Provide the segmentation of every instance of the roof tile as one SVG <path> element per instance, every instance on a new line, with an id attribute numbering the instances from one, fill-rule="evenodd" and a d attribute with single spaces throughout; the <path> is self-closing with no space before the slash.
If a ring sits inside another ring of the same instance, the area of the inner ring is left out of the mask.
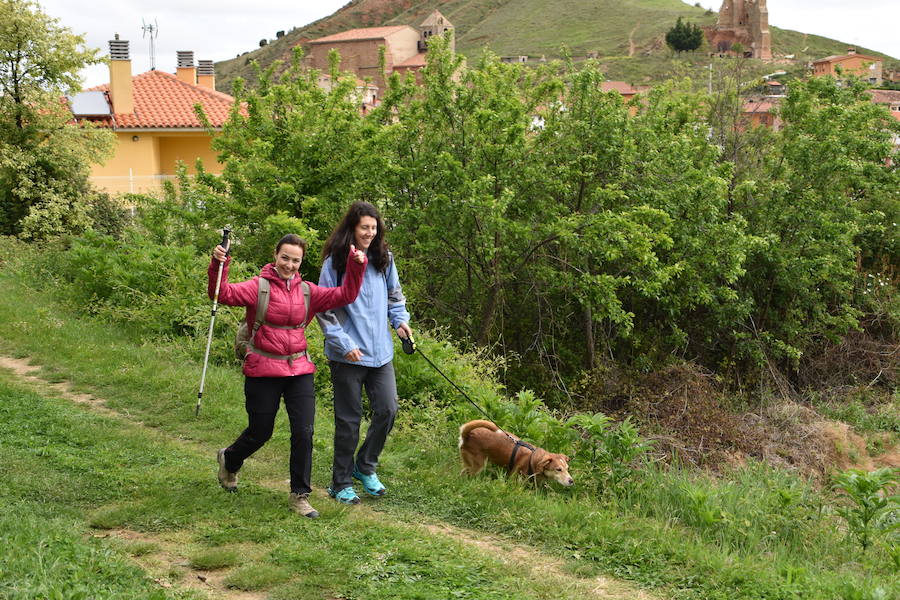
<path id="1" fill-rule="evenodd" d="M 313 44 L 374 39 L 381 39 L 405 29 L 411 29 L 407 24 L 400 26 L 393 26 L 352 29 L 335 34 L 312 40 L 308 43 Z"/>
<path id="2" fill-rule="evenodd" d="M 204 127 L 195 113 L 194 106 L 200 104 L 213 127 L 221 127 L 228 118 L 234 98 L 226 94 L 200 86 L 181 81 L 174 74 L 153 70 L 132 77 L 134 105 L 134 113 L 118 113 L 108 117 L 96 119 L 88 119 L 104 127 L 123 128 L 196 128 L 200 129 Z M 109 92 L 109 83 L 85 90 Z"/>

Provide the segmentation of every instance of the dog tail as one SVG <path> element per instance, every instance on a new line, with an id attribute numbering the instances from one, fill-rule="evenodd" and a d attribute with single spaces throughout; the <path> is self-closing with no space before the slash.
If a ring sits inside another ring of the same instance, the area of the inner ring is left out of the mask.
<path id="1" fill-rule="evenodd" d="M 466 439 L 467 439 L 470 432 L 475 429 L 480 428 L 486 428 L 492 431 L 498 431 L 499 427 L 492 422 L 485 420 L 474 420 L 465 424 L 460 427 L 460 433 L 459 442 L 461 446 Z"/>

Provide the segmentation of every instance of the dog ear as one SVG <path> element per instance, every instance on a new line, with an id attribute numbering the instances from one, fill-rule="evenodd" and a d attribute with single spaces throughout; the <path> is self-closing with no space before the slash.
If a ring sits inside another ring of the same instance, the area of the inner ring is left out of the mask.
<path id="1" fill-rule="evenodd" d="M 540 456 L 537 462 L 535 470 L 536 473 L 540 473 L 544 471 L 550 464 L 552 460 L 552 455 L 546 451 L 542 456 Z"/>

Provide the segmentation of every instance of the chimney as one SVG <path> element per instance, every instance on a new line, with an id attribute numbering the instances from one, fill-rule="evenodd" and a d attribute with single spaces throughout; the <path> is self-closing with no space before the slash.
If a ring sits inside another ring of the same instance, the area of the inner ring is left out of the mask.
<path id="1" fill-rule="evenodd" d="M 110 73 L 109 93 L 112 104 L 112 113 L 117 114 L 127 114 L 134 113 L 133 87 L 131 71 L 131 63 L 129 51 L 129 41 L 119 39 L 119 34 L 115 34 L 115 39 L 109 41 L 110 55 L 109 69 Z"/>
<path id="2" fill-rule="evenodd" d="M 193 85 L 197 83 L 196 76 L 196 69 L 194 63 L 194 55 L 193 51 L 177 51 L 177 64 L 176 77 L 180 80 Z"/>
<path id="3" fill-rule="evenodd" d="M 856 54 L 856 49 L 855 47 L 851 47 L 847 49 L 847 53 L 848 55 L 852 55 Z"/>
<path id="4" fill-rule="evenodd" d="M 212 60 L 199 60 L 198 63 L 197 75 L 198 85 L 211 90 L 215 90 L 215 74 L 214 65 Z"/>

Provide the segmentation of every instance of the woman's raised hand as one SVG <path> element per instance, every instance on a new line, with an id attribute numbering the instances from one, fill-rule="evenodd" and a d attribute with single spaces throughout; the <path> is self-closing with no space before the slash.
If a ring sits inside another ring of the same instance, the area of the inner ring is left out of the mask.
<path id="1" fill-rule="evenodd" d="M 226 247 L 218 245 L 214 248 L 213 253 L 213 257 L 220 262 L 224 262 L 227 254 L 228 247 L 230 247 L 230 239 Z"/>
<path id="2" fill-rule="evenodd" d="M 362 264 L 365 262 L 365 254 L 362 250 L 357 250 L 354 244 L 350 244 L 350 248 L 353 258 L 357 263 Z"/>

